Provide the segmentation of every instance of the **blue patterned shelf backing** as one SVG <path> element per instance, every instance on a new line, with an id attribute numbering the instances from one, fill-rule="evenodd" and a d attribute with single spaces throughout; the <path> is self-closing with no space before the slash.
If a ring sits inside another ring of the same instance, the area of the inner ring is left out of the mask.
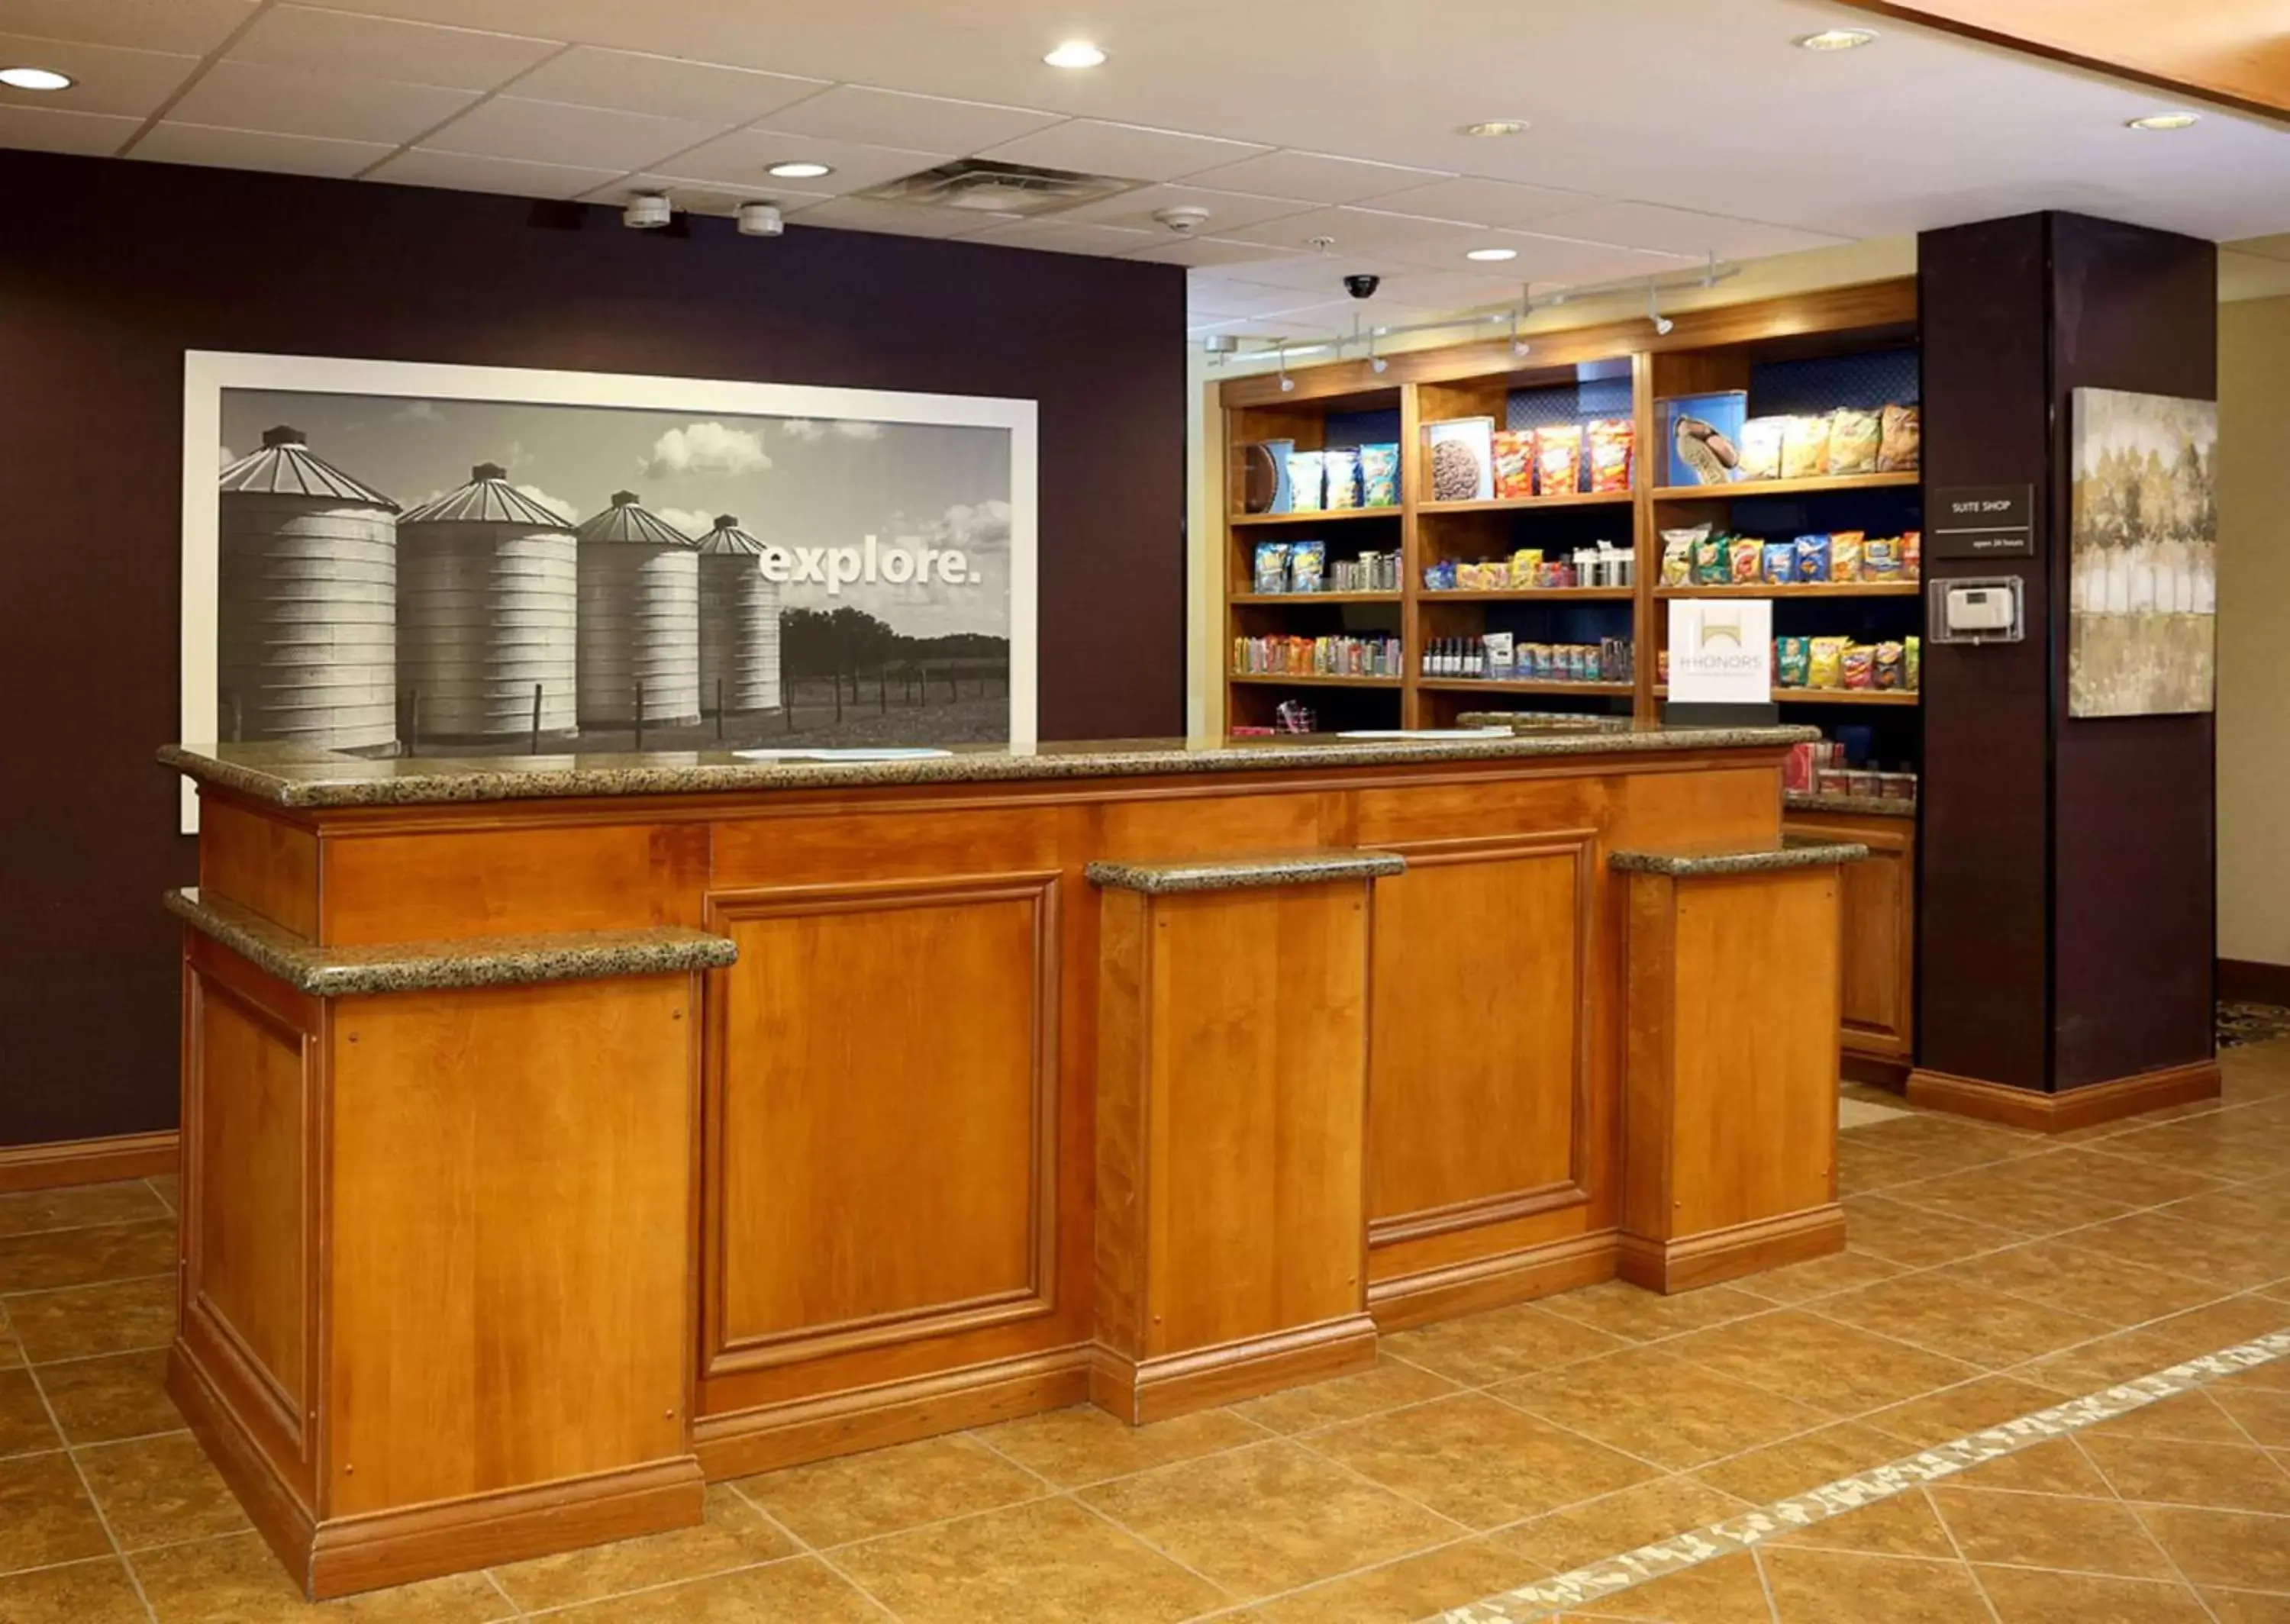
<path id="1" fill-rule="evenodd" d="M 1398 443 L 1401 434 L 1401 413 L 1397 407 L 1385 410 L 1344 413 L 1332 413 L 1324 420 L 1325 446 L 1340 449 L 1366 444 Z"/>
<path id="2" fill-rule="evenodd" d="M 1626 371 L 1621 377 L 1593 379 L 1573 383 L 1515 389 L 1507 396 L 1504 427 L 1513 430 L 1536 429 L 1608 418 L 1629 418 L 1633 412 L 1631 380 Z"/>
<path id="3" fill-rule="evenodd" d="M 1749 407 L 1751 415 L 1821 414 L 1842 406 L 1872 410 L 1892 403 L 1912 403 L 1920 400 L 1920 354 L 1913 348 L 1758 364 L 1751 369 Z"/>

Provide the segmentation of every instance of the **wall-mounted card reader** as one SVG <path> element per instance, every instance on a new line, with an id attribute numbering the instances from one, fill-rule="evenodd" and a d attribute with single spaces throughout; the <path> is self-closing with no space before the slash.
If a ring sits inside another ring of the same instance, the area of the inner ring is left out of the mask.
<path id="1" fill-rule="evenodd" d="M 2022 581 L 2016 576 L 1998 578 L 1934 580 L 1928 585 L 1928 640 L 1937 644 L 1978 644 L 2022 641 Z"/>

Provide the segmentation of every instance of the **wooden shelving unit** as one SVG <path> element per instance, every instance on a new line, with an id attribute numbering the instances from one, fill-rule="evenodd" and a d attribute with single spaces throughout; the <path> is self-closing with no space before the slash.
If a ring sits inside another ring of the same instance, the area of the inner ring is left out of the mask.
<path id="1" fill-rule="evenodd" d="M 1679 314 L 1665 335 L 1637 316 L 1534 336 L 1531 357 L 1515 356 L 1508 338 L 1389 356 L 1381 374 L 1361 362 L 1291 371 L 1287 390 L 1272 376 L 1236 379 L 1219 387 L 1222 440 L 1225 652 L 1238 636 L 1384 634 L 1401 637 L 1409 672 L 1391 678 L 1231 675 L 1225 687 L 1224 725 L 1269 725 L 1284 690 L 1318 692 L 1322 728 L 1445 726 L 1477 697 L 1546 696 L 1652 722 L 1660 713 L 1657 662 L 1666 629 L 1667 598 L 1687 596 L 1835 601 L 1840 617 L 1902 617 L 1904 608 L 1855 600 L 1916 599 L 1918 582 L 1885 582 L 1664 588 L 1658 586 L 1661 529 L 1706 519 L 1724 523 L 1728 503 L 1758 497 L 1850 503 L 1857 494 L 1917 488 L 1919 474 L 1897 473 L 1709 486 L 1656 485 L 1669 466 L 1658 403 L 1668 396 L 1750 387 L 1758 367 L 1907 348 L 1916 341 L 1916 284 L 1906 278 Z M 1503 423 L 1513 392 L 1597 393 L 1602 409 L 1581 416 L 1630 416 L 1637 428 L 1636 484 L 1631 491 L 1448 502 L 1429 500 L 1424 428 L 1434 421 L 1485 415 Z M 1291 440 L 1299 450 L 1396 441 L 1402 455 L 1398 506 L 1285 514 L 1237 513 L 1239 448 L 1262 440 Z M 1506 628 L 1520 640 L 1544 640 L 1559 644 L 1628 638 L 1636 652 L 1634 681 L 1572 682 L 1424 677 L 1418 666 L 1430 642 Z M 1425 565 L 1441 560 L 1489 560 L 1535 547 L 1555 560 L 1600 540 L 1636 548 L 1635 587 L 1430 591 L 1421 586 Z M 1331 562 L 1367 550 L 1399 553 L 1397 592 L 1257 594 L 1252 556 L 1259 540 L 1325 540 Z M 1784 690 L 1780 703 L 1913 707 L 1918 696 L 1894 692 Z"/>
<path id="2" fill-rule="evenodd" d="M 1852 690 L 1798 687 L 1775 687 L 1770 692 L 1774 702 L 1783 704 L 1827 704 L 1914 707 L 1920 703 L 1920 691 L 1906 690 Z M 1657 685 L 1654 691 L 1657 697 L 1667 697 L 1667 687 Z"/>

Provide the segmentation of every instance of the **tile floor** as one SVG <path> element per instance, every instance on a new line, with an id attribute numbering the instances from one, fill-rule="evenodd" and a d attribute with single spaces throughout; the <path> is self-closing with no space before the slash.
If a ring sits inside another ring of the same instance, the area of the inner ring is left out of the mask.
<path id="1" fill-rule="evenodd" d="M 1375 1371 L 1135 1431 L 1077 1409 L 716 1486 L 700 1528 L 308 1608 L 188 1436 L 158 1384 L 172 1321 L 172 1189 L 168 1180 L 0 1196 L 0 1620 L 9 1624 L 253 1624 L 332 1614 L 350 1624 L 476 1624 L 539 1616 L 581 1624 L 773 1620 L 1090 1624 L 1399 1624 L 1652 1542 L 2290 1324 L 2290 1039 L 2228 1052 L 2222 1100 L 2051 1140 L 1918 1112 L 1847 1128 L 1840 1164 L 1853 1244 L 1840 1256 L 1672 1299 L 1611 1284 L 1389 1337 Z M 2290 1624 L 2290 1361 L 2282 1361 L 1558 1616 L 1679 1623 Z"/>

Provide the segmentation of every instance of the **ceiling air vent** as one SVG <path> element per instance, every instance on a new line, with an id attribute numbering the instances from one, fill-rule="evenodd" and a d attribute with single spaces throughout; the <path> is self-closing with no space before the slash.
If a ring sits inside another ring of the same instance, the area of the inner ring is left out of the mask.
<path id="1" fill-rule="evenodd" d="M 1006 215 L 1040 215 L 1121 194 L 1145 184 L 1140 181 L 980 159 L 960 159 L 854 193 L 857 197 L 883 202 L 921 204 Z"/>

